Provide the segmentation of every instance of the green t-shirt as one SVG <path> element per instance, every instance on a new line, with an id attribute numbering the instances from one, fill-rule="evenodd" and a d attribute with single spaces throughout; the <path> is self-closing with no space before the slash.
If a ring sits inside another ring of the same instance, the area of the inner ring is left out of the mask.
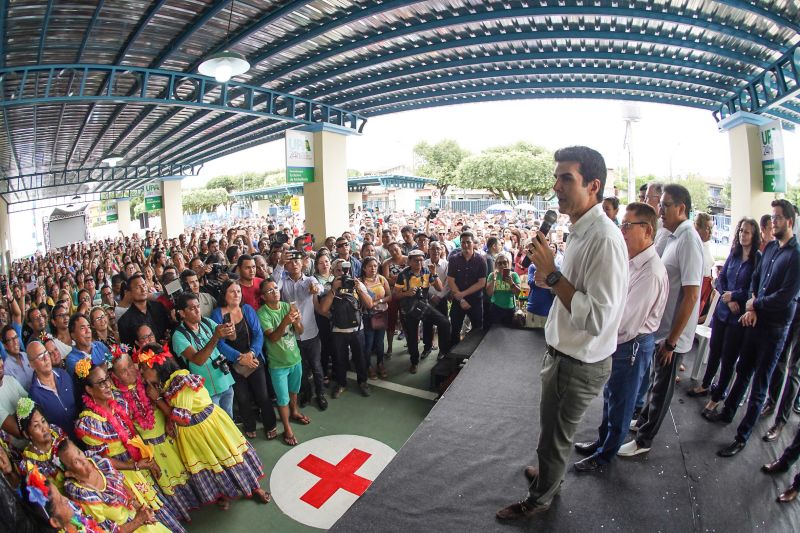
<path id="1" fill-rule="evenodd" d="M 269 368 L 287 368 L 293 366 L 301 361 L 301 355 L 294 331 L 293 326 L 289 324 L 284 334 L 278 342 L 271 342 L 268 337 L 280 324 L 284 317 L 289 313 L 290 303 L 280 301 L 278 310 L 271 309 L 267 304 L 262 305 L 257 312 L 264 335 L 264 342 L 267 349 Z"/>
<path id="2" fill-rule="evenodd" d="M 184 358 L 188 363 L 189 371 L 204 378 L 204 384 L 211 397 L 225 392 L 234 384 L 234 377 L 229 373 L 225 373 L 213 365 L 213 361 L 222 355 L 215 346 L 211 355 L 203 365 L 197 365 Z M 172 335 L 172 346 L 174 353 L 182 357 L 183 352 L 190 346 L 196 351 L 200 350 L 211 340 L 216 324 L 208 318 L 202 318 L 199 329 L 196 333 L 188 329 L 182 324 Z"/>
<path id="3" fill-rule="evenodd" d="M 499 278 L 495 283 L 495 289 L 490 301 L 497 306 L 504 309 L 514 309 L 516 306 L 515 298 L 511 288 L 511 284 L 503 280 L 501 276 L 495 271 L 487 275 L 487 283 L 496 277 Z M 514 283 L 519 285 L 520 281 L 519 275 L 515 272 L 511 271 L 511 277 Z"/>

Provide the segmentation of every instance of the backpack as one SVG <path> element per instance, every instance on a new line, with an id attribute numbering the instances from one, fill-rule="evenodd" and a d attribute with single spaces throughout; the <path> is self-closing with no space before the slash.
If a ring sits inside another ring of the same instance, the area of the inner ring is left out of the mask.
<path id="1" fill-rule="evenodd" d="M 360 325 L 360 306 L 358 301 L 351 292 L 344 291 L 340 291 L 334 298 L 331 308 L 331 323 L 334 328 L 339 329 L 345 329 L 358 328 Z"/>

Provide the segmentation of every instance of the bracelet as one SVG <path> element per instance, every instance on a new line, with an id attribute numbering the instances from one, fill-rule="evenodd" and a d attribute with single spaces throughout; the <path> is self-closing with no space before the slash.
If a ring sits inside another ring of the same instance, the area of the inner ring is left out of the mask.
<path id="1" fill-rule="evenodd" d="M 139 468 L 138 461 L 134 461 L 134 470 L 138 472 L 139 470 Z"/>

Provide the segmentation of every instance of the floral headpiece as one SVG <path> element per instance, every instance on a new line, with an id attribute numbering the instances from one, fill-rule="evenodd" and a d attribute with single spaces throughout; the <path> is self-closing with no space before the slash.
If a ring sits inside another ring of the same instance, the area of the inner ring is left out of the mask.
<path id="1" fill-rule="evenodd" d="M 44 509 L 48 501 L 50 489 L 46 478 L 32 462 L 28 461 L 25 466 L 28 472 L 26 482 L 28 489 L 28 498 L 30 502 L 40 505 Z"/>
<path id="2" fill-rule="evenodd" d="M 33 411 L 36 405 L 34 401 L 27 397 L 24 397 L 19 399 L 16 410 L 16 415 L 18 420 L 23 420 L 29 417 Z"/>
<path id="3" fill-rule="evenodd" d="M 119 343 L 121 344 L 113 344 L 109 346 L 109 350 L 105 357 L 106 362 L 110 365 L 112 364 L 121 357 L 125 354 L 129 353 L 129 348 L 127 345 Z"/>
<path id="4" fill-rule="evenodd" d="M 162 347 L 162 352 L 158 355 L 151 349 L 135 351 L 133 356 L 135 362 L 146 365 L 150 368 L 157 364 L 160 365 L 164 363 L 166 359 L 172 357 L 167 344 L 163 344 Z"/>
<path id="5" fill-rule="evenodd" d="M 90 358 L 86 357 L 77 362 L 74 367 L 75 375 L 79 378 L 83 379 L 87 377 L 91 370 L 92 366 L 92 362 Z"/>
<path id="6" fill-rule="evenodd" d="M 45 331 L 41 331 L 39 335 L 39 339 L 42 343 L 43 344 L 49 341 L 54 340 L 52 339 L 54 338 Z"/>

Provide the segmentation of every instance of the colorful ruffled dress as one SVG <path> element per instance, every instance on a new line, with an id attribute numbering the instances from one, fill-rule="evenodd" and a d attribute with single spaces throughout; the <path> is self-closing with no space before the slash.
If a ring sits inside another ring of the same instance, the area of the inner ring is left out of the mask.
<path id="1" fill-rule="evenodd" d="M 59 491 L 63 492 L 64 482 L 65 477 L 63 468 L 56 451 L 60 442 L 67 437 L 65 433 L 58 426 L 50 425 L 50 431 L 53 440 L 50 449 L 41 452 L 29 443 L 23 451 L 20 463 L 20 467 L 23 472 L 27 473 L 27 463 L 29 462 L 36 466 L 41 473 L 49 480 L 52 481 Z"/>
<path id="2" fill-rule="evenodd" d="M 75 426 L 75 434 L 87 445 L 87 455 L 100 456 L 126 462 L 133 461 L 131 454 L 112 425 L 104 416 L 87 409 L 81 412 Z M 154 512 L 157 519 L 172 531 L 184 531 L 177 518 L 180 514 L 169 501 L 165 499 L 158 489 L 155 481 L 148 470 L 121 470 L 120 472 L 129 491 L 141 504 L 149 506 Z M 114 398 L 125 411 L 130 412 L 118 391 L 114 391 Z"/>
<path id="3" fill-rule="evenodd" d="M 99 525 L 110 533 L 118 533 L 119 527 L 135 519 L 136 512 L 132 503 L 132 498 L 126 487 L 127 483 L 121 473 L 113 468 L 109 460 L 105 458 L 99 458 L 95 460 L 90 459 L 102 476 L 104 481 L 104 488 L 100 490 L 83 485 L 75 479 L 69 478 L 65 481 L 65 491 L 67 498 L 80 505 L 84 512 L 97 521 Z M 136 533 L 169 533 L 170 529 L 158 522 L 137 528 Z"/>
<path id="4" fill-rule="evenodd" d="M 184 464 L 192 477 L 192 485 L 204 504 L 212 503 L 222 497 L 231 499 L 249 495 L 260 487 L 259 480 L 264 477 L 262 463 L 254 450 L 224 410 L 213 404 L 204 383 L 203 378 L 186 370 L 178 370 L 171 375 L 164 388 L 164 397 L 172 408 L 172 417 L 177 423 L 176 445 Z"/>
<path id="5" fill-rule="evenodd" d="M 68 504 L 73 513 L 71 525 L 77 533 L 104 533 L 106 530 L 100 526 L 94 518 L 87 516 L 79 505 L 71 500 L 68 500 Z"/>
<path id="6" fill-rule="evenodd" d="M 137 384 L 127 386 L 127 391 L 120 393 L 127 405 L 136 430 L 146 444 L 152 445 L 154 450 L 154 459 L 161 471 L 161 476 L 157 481 L 166 500 L 174 507 L 181 521 L 190 521 L 189 510 L 198 508 L 201 504 L 189 483 L 190 477 L 182 461 L 175 444 L 175 440 L 166 433 L 166 417 L 158 408 L 154 407 L 148 398 L 144 395 L 144 401 L 140 401 L 140 395 L 137 391 Z M 141 416 L 137 416 L 133 413 L 143 414 L 146 409 L 152 413 L 152 418 Z M 149 430 L 145 427 L 149 424 Z"/>

